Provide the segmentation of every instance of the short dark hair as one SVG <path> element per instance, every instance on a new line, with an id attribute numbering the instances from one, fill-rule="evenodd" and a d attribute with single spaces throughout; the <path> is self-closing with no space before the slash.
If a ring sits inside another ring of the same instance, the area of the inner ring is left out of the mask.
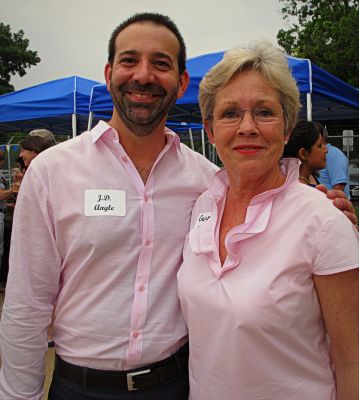
<path id="1" fill-rule="evenodd" d="M 137 13 L 133 15 L 118 25 L 112 33 L 109 41 L 108 50 L 108 62 L 112 65 L 114 61 L 115 51 L 115 42 L 118 34 L 128 26 L 134 23 L 150 21 L 158 25 L 162 25 L 169 29 L 175 35 L 178 40 L 180 47 L 178 55 L 178 64 L 180 75 L 186 70 L 186 48 L 184 40 L 175 23 L 167 16 L 157 13 L 152 13 L 146 12 L 144 13 Z"/>
<path id="2" fill-rule="evenodd" d="M 305 148 L 309 153 L 312 147 L 321 135 L 321 133 L 316 122 L 310 121 L 298 121 L 294 128 L 286 145 L 284 149 L 283 157 L 289 157 L 298 158 L 298 153 L 301 148 Z"/>
<path id="3" fill-rule="evenodd" d="M 33 151 L 38 154 L 50 147 L 51 147 L 56 143 L 52 143 L 45 139 L 45 138 L 37 136 L 28 136 L 21 140 L 19 144 L 19 145 L 22 149 L 30 151 Z"/>

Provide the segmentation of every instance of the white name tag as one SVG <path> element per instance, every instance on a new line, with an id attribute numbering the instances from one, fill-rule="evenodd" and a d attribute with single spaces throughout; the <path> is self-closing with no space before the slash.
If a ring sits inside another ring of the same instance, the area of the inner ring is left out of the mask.
<path id="1" fill-rule="evenodd" d="M 126 198 L 124 190 L 113 190 L 89 189 L 85 190 L 84 205 L 84 212 L 86 216 L 126 216 Z"/>
<path id="2" fill-rule="evenodd" d="M 201 225 L 202 224 L 210 220 L 212 213 L 210 212 L 205 212 L 207 213 L 203 213 L 199 214 L 199 215 L 196 222 L 195 227 L 199 228 Z"/>

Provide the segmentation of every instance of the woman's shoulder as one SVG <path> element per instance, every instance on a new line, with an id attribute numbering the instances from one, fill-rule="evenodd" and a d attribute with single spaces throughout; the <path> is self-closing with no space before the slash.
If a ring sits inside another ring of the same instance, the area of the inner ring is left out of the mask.
<path id="1" fill-rule="evenodd" d="M 334 206 L 332 200 L 328 199 L 324 193 L 314 187 L 302 184 L 292 185 L 286 192 L 282 200 L 285 204 L 280 204 L 281 207 L 289 208 L 294 213 L 303 215 L 303 218 L 310 217 L 315 217 L 318 221 L 322 220 L 323 222 L 329 220 L 342 219 L 347 220 L 347 218 L 338 208 Z"/>

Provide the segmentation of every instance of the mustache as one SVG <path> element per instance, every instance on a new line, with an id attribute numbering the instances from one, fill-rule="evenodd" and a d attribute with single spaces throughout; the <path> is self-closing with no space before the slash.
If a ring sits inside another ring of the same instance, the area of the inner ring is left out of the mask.
<path id="1" fill-rule="evenodd" d="M 153 95 L 161 96 L 165 96 L 167 95 L 167 91 L 162 87 L 156 84 L 152 83 L 148 83 L 144 85 L 139 84 L 135 82 L 124 82 L 119 88 L 119 89 L 122 93 L 130 91 L 134 91 L 138 92 L 149 93 Z"/>

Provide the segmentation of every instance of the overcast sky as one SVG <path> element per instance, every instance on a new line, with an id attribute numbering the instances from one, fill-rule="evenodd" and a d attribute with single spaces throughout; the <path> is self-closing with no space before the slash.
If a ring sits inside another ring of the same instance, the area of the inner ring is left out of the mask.
<path id="1" fill-rule="evenodd" d="M 41 61 L 37 66 L 31 68 L 23 78 L 13 77 L 11 81 L 16 90 L 55 79 L 76 75 L 86 78 L 104 82 L 103 71 L 107 56 L 107 45 L 110 34 L 120 22 L 136 12 L 147 11 L 159 12 L 170 16 L 178 26 L 185 40 L 189 57 L 217 51 L 222 51 L 252 40 L 265 38 L 275 43 L 278 30 L 285 27 L 280 10 L 279 0 L 0 0 L 0 21 L 11 26 L 13 32 L 23 29 L 30 42 L 29 49 L 37 51 Z"/>

